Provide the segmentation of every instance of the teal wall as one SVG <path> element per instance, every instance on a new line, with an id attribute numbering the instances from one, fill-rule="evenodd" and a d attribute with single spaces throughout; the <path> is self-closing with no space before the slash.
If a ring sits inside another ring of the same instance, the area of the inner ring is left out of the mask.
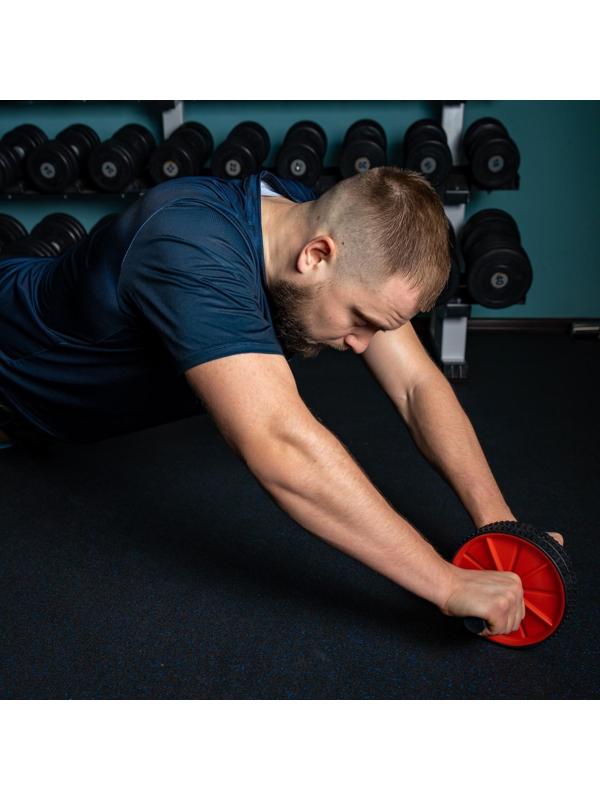
<path id="1" fill-rule="evenodd" d="M 465 127 L 480 116 L 496 116 L 505 124 L 521 151 L 521 188 L 517 191 L 474 192 L 466 215 L 484 208 L 499 207 L 515 216 L 534 270 L 534 280 L 526 302 L 500 311 L 473 306 L 473 317 L 515 318 L 600 317 L 600 263 L 596 233 L 600 220 L 598 193 L 600 185 L 600 103 L 595 101 L 468 101 L 465 107 Z M 336 163 L 345 128 L 361 117 L 374 117 L 385 127 L 389 139 L 389 163 L 399 163 L 403 135 L 408 126 L 422 116 L 439 116 L 439 103 L 410 101 L 190 101 L 185 103 L 185 119 L 202 121 L 209 128 L 218 144 L 239 121 L 252 118 L 266 127 L 272 140 L 270 164 L 289 126 L 300 119 L 312 119 L 322 125 L 330 139 L 325 164 Z M 103 140 L 128 121 L 146 124 L 160 140 L 162 118 L 149 104 L 136 101 L 52 101 L 35 102 L 0 102 L 0 135 L 20 123 L 37 123 L 51 138 L 70 123 L 83 122 L 92 126 Z M 0 212 L 15 215 L 29 228 L 50 211 L 61 210 L 76 216 L 88 229 L 103 214 L 124 208 L 129 201 L 113 198 L 50 201 L 42 198 L 34 201 L 0 201 Z"/>

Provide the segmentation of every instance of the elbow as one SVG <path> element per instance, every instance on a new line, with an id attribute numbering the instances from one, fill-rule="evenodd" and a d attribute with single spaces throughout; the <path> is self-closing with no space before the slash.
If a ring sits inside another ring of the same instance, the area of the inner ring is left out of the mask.
<path id="1" fill-rule="evenodd" d="M 257 439 L 240 450 L 240 455 L 248 468 L 262 485 L 272 494 L 276 494 L 280 491 L 296 492 L 302 483 L 306 482 L 312 465 L 318 463 L 319 439 L 323 437 L 315 430 L 299 432 L 295 431 Z"/>

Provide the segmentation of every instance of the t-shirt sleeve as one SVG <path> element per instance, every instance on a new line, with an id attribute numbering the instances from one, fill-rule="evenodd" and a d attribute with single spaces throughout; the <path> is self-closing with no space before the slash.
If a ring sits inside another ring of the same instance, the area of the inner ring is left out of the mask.
<path id="1" fill-rule="evenodd" d="M 270 320 L 261 308 L 261 286 L 256 274 L 255 256 L 250 243 L 234 223 L 218 212 L 197 205 L 190 207 L 169 207 L 156 212 L 137 234 L 123 261 L 119 283 L 119 297 L 142 315 L 157 333 L 176 366 L 179 374 L 195 365 L 229 355 L 250 352 L 283 354 Z"/>

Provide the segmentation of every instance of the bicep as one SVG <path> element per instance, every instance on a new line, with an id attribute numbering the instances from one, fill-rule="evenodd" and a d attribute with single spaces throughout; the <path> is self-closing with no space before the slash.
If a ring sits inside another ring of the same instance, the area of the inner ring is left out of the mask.
<path id="1" fill-rule="evenodd" d="M 191 387 L 203 403 L 229 446 L 248 462 L 255 460 L 261 448 L 271 441 L 293 436 L 295 431 L 299 434 L 312 416 L 300 397 L 294 378 L 285 358 L 279 355 L 252 353 L 244 353 L 207 362 L 186 370 L 185 375 Z"/>

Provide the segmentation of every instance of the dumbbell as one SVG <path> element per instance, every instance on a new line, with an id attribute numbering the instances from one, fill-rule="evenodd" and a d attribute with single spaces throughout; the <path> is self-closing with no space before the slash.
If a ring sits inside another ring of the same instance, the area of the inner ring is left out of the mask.
<path id="1" fill-rule="evenodd" d="M 10 215 L 0 214 L 0 258 L 6 258 L 4 254 L 7 247 L 28 235 L 27 231 L 20 221 Z"/>
<path id="2" fill-rule="evenodd" d="M 458 294 L 460 281 L 460 252 L 457 245 L 455 232 L 452 224 L 449 224 L 449 229 L 448 233 L 449 239 L 450 267 L 450 271 L 448 281 L 446 286 L 441 293 L 435 303 L 436 307 L 445 305 Z"/>
<path id="3" fill-rule="evenodd" d="M 374 167 L 382 166 L 386 164 L 387 139 L 384 129 L 378 122 L 368 119 L 364 119 L 356 122 L 347 130 L 343 142 L 339 165 L 340 173 L 344 179 L 366 171 Z"/>
<path id="4" fill-rule="evenodd" d="M 461 246 L 466 267 L 467 285 L 472 301 L 488 308 L 505 308 L 521 301 L 531 286 L 533 275 L 529 259 L 521 244 L 520 234 L 515 220 L 506 212 L 499 209 L 489 209 L 477 213 L 468 220 L 461 233 Z"/>
<path id="5" fill-rule="evenodd" d="M 77 180 L 85 170 L 85 164 L 87 157 L 100 140 L 95 131 L 89 126 L 82 124 L 72 124 L 59 133 L 55 139 L 40 145 L 33 150 L 27 159 L 27 173 L 34 186 L 39 190 L 46 193 L 59 193 L 64 191 Z"/>
<path id="6" fill-rule="evenodd" d="M 266 158 L 270 148 L 270 139 L 266 130 L 258 123 L 249 121 L 241 123 L 234 127 L 225 140 L 216 148 L 212 160 L 211 168 L 213 174 L 221 178 L 241 179 L 258 171 Z"/>
<path id="7" fill-rule="evenodd" d="M 83 240 L 86 235 L 85 229 L 77 219 L 70 215 L 62 213 L 54 213 L 48 215 L 33 227 L 29 235 L 14 242 L 2 254 L 2 258 L 17 256 L 46 257 L 54 257 L 63 253 L 72 246 Z"/>
<path id="8" fill-rule="evenodd" d="M 291 126 L 278 153 L 276 161 L 276 173 L 279 177 L 297 180 L 308 186 L 315 186 L 322 170 L 324 157 L 327 147 L 327 138 L 323 129 L 316 123 L 309 121 L 300 121 Z"/>
<path id="9" fill-rule="evenodd" d="M 192 121 L 183 124 L 172 133 L 153 153 L 150 159 L 149 166 L 150 173 L 155 183 L 159 183 L 169 179 L 198 175 L 200 170 L 212 152 L 214 144 L 212 135 L 208 129 L 200 123 Z"/>
<path id="10" fill-rule="evenodd" d="M 111 138 L 103 142 L 93 149 L 88 160 L 88 169 L 91 180 L 96 187 L 107 192 L 121 192 L 139 176 L 145 167 L 152 152 L 156 147 L 156 141 L 151 132 L 144 126 L 134 123 L 124 126 L 115 132 Z"/>
<path id="11" fill-rule="evenodd" d="M 482 527 L 459 548 L 452 561 L 455 566 L 465 569 L 491 570 L 514 572 L 520 577 L 523 586 L 526 614 L 518 630 L 509 634 L 485 636 L 491 641 L 510 647 L 522 647 L 538 644 L 555 634 L 561 624 L 573 611 L 576 591 L 576 578 L 570 559 L 565 549 L 542 529 L 529 524 L 510 521 L 499 521 Z M 481 633 L 488 623 L 480 618 L 465 618 L 464 623 L 468 630 L 474 633 Z"/>
<path id="12" fill-rule="evenodd" d="M 452 167 L 452 156 L 448 146 L 446 133 L 438 123 L 431 119 L 422 119 L 412 124 L 406 132 L 404 139 L 404 162 L 405 168 L 419 172 L 427 178 L 433 186 L 440 186 L 445 181 Z"/>
<path id="13" fill-rule="evenodd" d="M 463 139 L 463 147 L 468 161 L 473 182 L 483 189 L 494 189 L 513 186 L 516 180 L 518 168 L 520 164 L 520 154 L 516 144 L 510 137 L 506 128 L 499 120 L 489 117 L 484 117 L 471 124 L 465 133 Z"/>
<path id="14" fill-rule="evenodd" d="M 0 142 L 0 191 L 15 185 L 22 173 L 22 167 L 33 150 L 48 141 L 48 137 L 39 127 L 29 124 L 19 126 L 4 134 Z"/>
<path id="15" fill-rule="evenodd" d="M 117 213 L 109 213 L 98 220 L 89 231 L 88 236 L 90 238 L 94 236 L 102 230 L 103 230 L 113 222 L 120 215 Z"/>

